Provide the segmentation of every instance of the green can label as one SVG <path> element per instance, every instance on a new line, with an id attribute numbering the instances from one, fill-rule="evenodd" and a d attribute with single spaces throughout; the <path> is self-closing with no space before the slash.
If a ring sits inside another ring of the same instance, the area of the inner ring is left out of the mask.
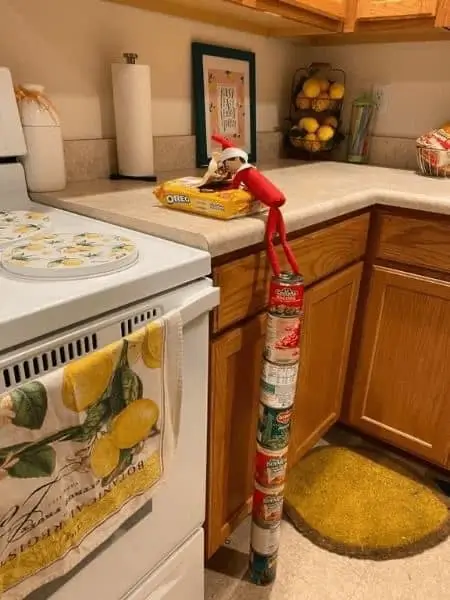
<path id="1" fill-rule="evenodd" d="M 279 409 L 268 406 L 260 402 L 259 409 L 259 419 L 257 435 L 257 439 L 260 445 L 268 449 L 277 450 L 284 448 L 288 446 L 292 413 L 292 409 Z"/>

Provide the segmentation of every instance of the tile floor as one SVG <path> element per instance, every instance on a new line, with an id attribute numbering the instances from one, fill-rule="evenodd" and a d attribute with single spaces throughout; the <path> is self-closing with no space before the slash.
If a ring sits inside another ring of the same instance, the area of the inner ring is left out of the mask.
<path id="1" fill-rule="evenodd" d="M 450 600 L 450 539 L 434 548 L 414 557 L 381 562 L 352 559 L 330 553 L 317 547 L 297 532 L 289 522 L 283 520 L 277 578 L 274 584 L 267 588 L 255 586 L 245 580 L 247 565 L 250 521 L 246 520 L 234 533 L 226 545 L 219 550 L 210 562 L 206 571 L 206 600 Z M 360 443 L 360 439 L 348 439 L 345 433 L 335 431 L 330 437 L 334 443 L 342 441 L 343 434 L 347 443 Z"/>

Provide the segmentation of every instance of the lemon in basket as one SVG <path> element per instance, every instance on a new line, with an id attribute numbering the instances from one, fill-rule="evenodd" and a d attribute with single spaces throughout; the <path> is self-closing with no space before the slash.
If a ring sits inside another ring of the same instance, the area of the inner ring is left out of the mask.
<path id="1" fill-rule="evenodd" d="M 329 93 L 330 98 L 334 100 L 339 100 L 343 98 L 345 93 L 345 87 L 342 83 L 336 82 L 330 86 Z"/>
<path id="2" fill-rule="evenodd" d="M 318 97 L 321 92 L 320 81 L 313 78 L 311 78 L 306 80 L 304 84 L 302 89 L 304 93 L 307 98 L 314 98 Z"/>
<path id="3" fill-rule="evenodd" d="M 303 139 L 304 149 L 310 152 L 316 152 L 320 150 L 321 145 L 315 133 L 307 133 Z"/>
<path id="4" fill-rule="evenodd" d="M 322 125 L 317 131 L 317 138 L 322 142 L 327 142 L 333 138 L 335 134 L 335 131 L 331 126 L 327 125 Z"/>
<path id="5" fill-rule="evenodd" d="M 114 443 L 112 436 L 109 434 L 105 434 L 96 440 L 93 445 L 90 456 L 90 466 L 93 473 L 96 477 L 101 478 L 109 476 L 119 464 L 120 454 L 120 450 Z"/>
<path id="6" fill-rule="evenodd" d="M 318 121 L 314 118 L 312 117 L 305 117 L 301 119 L 300 120 L 298 124 L 298 125 L 300 129 L 304 129 L 307 133 L 314 133 L 319 129 L 319 125 Z"/>
<path id="7" fill-rule="evenodd" d="M 327 92 L 321 92 L 318 97 L 313 99 L 312 102 L 312 109 L 316 112 L 322 112 L 328 110 L 330 106 L 330 99 Z"/>
<path id="8" fill-rule="evenodd" d="M 155 427 L 159 417 L 159 409 L 157 405 L 152 399 L 142 398 L 132 402 L 118 414 L 113 421 L 111 432 L 111 438 L 115 446 L 120 449 L 128 449 L 133 447 L 148 437 L 152 429 Z"/>

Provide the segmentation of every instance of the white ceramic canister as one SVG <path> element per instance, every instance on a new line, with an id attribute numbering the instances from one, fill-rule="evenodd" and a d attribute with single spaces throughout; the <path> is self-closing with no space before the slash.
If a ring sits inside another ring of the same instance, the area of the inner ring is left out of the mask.
<path id="1" fill-rule="evenodd" d="M 28 189 L 32 192 L 48 192 L 62 190 L 66 185 L 66 176 L 63 141 L 61 127 L 58 115 L 53 105 L 46 95 L 43 86 L 34 84 L 25 84 L 17 87 L 16 92 L 27 149 L 27 153 L 22 160 L 24 166 Z"/>

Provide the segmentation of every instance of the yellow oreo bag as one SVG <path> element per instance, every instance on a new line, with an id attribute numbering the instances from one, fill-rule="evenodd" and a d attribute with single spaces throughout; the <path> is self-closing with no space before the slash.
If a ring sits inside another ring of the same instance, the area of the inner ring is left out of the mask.
<path id="1" fill-rule="evenodd" d="M 185 177 L 164 182 L 152 191 L 163 207 L 219 219 L 226 220 L 258 213 L 263 209 L 261 203 L 253 198 L 247 191 L 239 189 L 221 189 L 214 186 L 202 185 L 202 179 L 193 177 Z"/>

